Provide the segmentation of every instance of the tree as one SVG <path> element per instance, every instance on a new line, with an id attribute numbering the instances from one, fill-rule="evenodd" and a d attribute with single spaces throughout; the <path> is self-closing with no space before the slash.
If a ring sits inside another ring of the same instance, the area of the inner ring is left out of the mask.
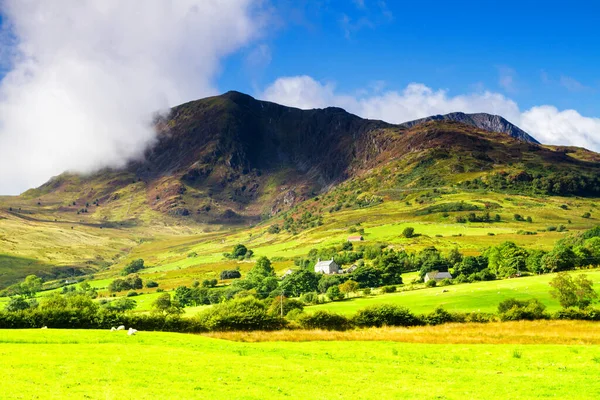
<path id="1" fill-rule="evenodd" d="M 491 272 L 498 277 L 509 277 L 517 273 L 526 269 L 526 262 L 528 255 L 526 250 L 517 246 L 514 242 L 505 242 L 497 246 L 493 247 L 487 250 L 485 254 L 488 258 L 488 267 Z"/>
<path id="2" fill-rule="evenodd" d="M 143 287 L 143 282 L 141 278 L 137 274 L 133 274 L 128 276 L 125 278 L 125 282 L 127 285 L 129 290 L 130 289 L 142 289 Z"/>
<path id="3" fill-rule="evenodd" d="M 241 278 L 241 274 L 239 270 L 222 270 L 220 274 L 220 278 L 221 280 L 232 279 L 236 279 Z"/>
<path id="4" fill-rule="evenodd" d="M 40 291 L 42 287 L 43 282 L 42 278 L 40 278 L 35 275 L 28 275 L 25 279 L 20 285 L 20 291 L 23 296 L 30 297 L 35 297 L 36 293 Z"/>
<path id="5" fill-rule="evenodd" d="M 304 293 L 317 291 L 320 277 L 319 275 L 311 271 L 303 269 L 294 272 L 284 278 L 281 284 L 281 289 L 285 291 L 285 293 L 295 297 L 299 296 Z"/>
<path id="6" fill-rule="evenodd" d="M 125 276 L 131 274 L 133 274 L 139 271 L 144 268 L 144 260 L 142 259 L 137 259 L 132 261 L 125 267 L 121 273 L 121 275 Z"/>
<path id="7" fill-rule="evenodd" d="M 179 286 L 175 291 L 174 300 L 176 300 L 182 307 L 188 306 L 192 304 L 192 290 L 189 288 L 185 286 Z"/>
<path id="8" fill-rule="evenodd" d="M 549 292 L 553 298 L 557 299 L 563 308 L 576 307 L 584 309 L 597 300 L 598 295 L 593 288 L 593 281 L 587 278 L 586 274 L 581 274 L 574 278 L 570 275 L 564 272 L 554 277 L 549 284 L 553 289 Z"/>
<path id="9" fill-rule="evenodd" d="M 263 256 L 258 259 L 253 267 L 248 274 L 247 279 L 251 280 L 259 278 L 265 278 L 271 276 L 275 277 L 275 272 L 270 260 L 267 257 Z"/>
<path id="10" fill-rule="evenodd" d="M 414 237 L 414 228 L 412 227 L 406 227 L 403 231 L 403 233 L 402 233 L 405 238 L 410 238 Z"/>
<path id="11" fill-rule="evenodd" d="M 176 301 L 172 301 L 169 293 L 162 293 L 153 303 L 153 309 L 157 312 L 167 314 L 172 314 L 177 315 L 183 313 L 183 307 Z"/>
<path id="12" fill-rule="evenodd" d="M 16 297 L 11 297 L 9 301 L 6 305 L 5 307 L 5 311 L 11 312 L 15 312 L 25 310 L 30 308 L 30 304 L 26 301 L 24 297 L 20 296 L 14 296 Z"/>
<path id="13" fill-rule="evenodd" d="M 242 244 L 236 244 L 230 254 L 230 258 L 237 259 L 241 259 L 245 258 L 248 252 L 248 250 L 246 246 Z"/>
<path id="14" fill-rule="evenodd" d="M 344 299 L 344 294 L 342 294 L 338 286 L 332 286 L 328 288 L 326 293 L 329 299 L 333 301 L 340 300 Z"/>
<path id="15" fill-rule="evenodd" d="M 346 295 L 348 298 L 351 293 L 355 293 L 358 290 L 359 286 L 357 282 L 352 280 L 349 280 L 338 286 L 342 294 Z"/>
<path id="16" fill-rule="evenodd" d="M 137 305 L 136 301 L 132 299 L 123 297 L 125 298 L 120 298 L 110 302 L 106 304 L 106 308 L 118 312 L 123 312 L 135 309 Z"/>
<path id="17" fill-rule="evenodd" d="M 559 244 L 553 248 L 554 249 L 545 255 L 542 259 L 542 263 L 545 269 L 550 272 L 558 272 L 572 269 L 578 265 L 577 257 L 573 251 L 572 247 Z"/>

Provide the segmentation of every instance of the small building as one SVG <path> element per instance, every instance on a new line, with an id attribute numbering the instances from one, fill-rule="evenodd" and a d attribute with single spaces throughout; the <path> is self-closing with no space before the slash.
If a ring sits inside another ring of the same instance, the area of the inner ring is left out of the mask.
<path id="1" fill-rule="evenodd" d="M 428 282 L 430 280 L 440 281 L 444 279 L 453 279 L 452 275 L 448 272 L 442 272 L 434 271 L 426 274 L 424 278 L 424 282 Z"/>
<path id="2" fill-rule="evenodd" d="M 284 278 L 290 275 L 294 272 L 292 269 L 289 269 L 287 270 L 283 273 L 282 278 Z"/>
<path id="3" fill-rule="evenodd" d="M 330 274 L 336 274 L 340 273 L 340 268 L 338 264 L 332 258 L 331 260 L 323 261 L 322 262 L 320 258 L 318 261 L 315 265 L 314 269 L 315 273 L 321 273 L 329 275 Z"/>
<path id="4" fill-rule="evenodd" d="M 348 239 L 349 242 L 359 242 L 364 240 L 363 236 L 359 235 L 360 236 L 349 236 Z"/>
<path id="5" fill-rule="evenodd" d="M 351 273 L 357 269 L 358 267 L 358 265 L 356 264 L 354 264 L 347 268 L 348 269 L 343 270 L 343 273 Z"/>

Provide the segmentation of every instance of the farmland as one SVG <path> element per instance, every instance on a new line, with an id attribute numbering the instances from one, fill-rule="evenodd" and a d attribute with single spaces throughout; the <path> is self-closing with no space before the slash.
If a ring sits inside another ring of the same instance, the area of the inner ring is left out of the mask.
<path id="1" fill-rule="evenodd" d="M 501 399 L 523 399 L 549 397 L 592 399 L 600 397 L 600 383 L 588 377 L 600 374 L 600 350 L 597 346 L 541 344 L 421 344 L 386 341 L 332 341 L 241 343 L 199 336 L 168 333 L 141 332 L 130 338 L 122 332 L 56 330 L 0 331 L 0 362 L 5 366 L 3 380 L 3 396 L 11 398 L 37 398 L 59 399 L 66 398 L 115 399 L 131 396 L 134 392 L 136 398 L 199 398 L 230 399 L 233 392 L 238 399 L 301 398 L 327 399 L 364 398 L 391 399 L 395 398 L 448 399 L 476 398 Z M 258 364 L 260 368 L 247 368 Z"/>
<path id="2" fill-rule="evenodd" d="M 471 312 L 496 312 L 498 303 L 509 298 L 516 298 L 522 300 L 536 298 L 546 305 L 548 311 L 556 311 L 561 308 L 557 301 L 550 296 L 549 292 L 550 288 L 548 284 L 555 274 L 547 274 L 545 275 L 475 283 L 422 289 L 381 295 L 370 297 L 360 297 L 308 307 L 305 311 L 312 312 L 319 310 L 325 310 L 350 315 L 361 309 L 374 304 L 393 304 L 406 307 L 416 313 L 425 313 L 433 311 L 436 307 L 441 306 L 448 311 Z M 596 285 L 600 284 L 600 270 L 594 270 L 576 271 L 575 273 L 585 273 Z"/>

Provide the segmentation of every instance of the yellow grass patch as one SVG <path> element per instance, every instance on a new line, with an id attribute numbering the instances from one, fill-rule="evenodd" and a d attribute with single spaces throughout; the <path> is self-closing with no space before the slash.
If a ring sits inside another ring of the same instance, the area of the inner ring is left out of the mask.
<path id="1" fill-rule="evenodd" d="M 245 332 L 216 332 L 204 334 L 209 337 L 241 342 L 263 342 L 286 341 L 294 342 L 315 341 L 389 341 L 413 343 L 442 344 L 541 344 L 596 345 L 600 344 L 600 324 L 596 322 L 578 321 L 517 321 L 511 322 L 447 324 L 436 326 L 414 327 L 407 328 L 397 327 L 390 327 L 362 329 L 341 332 L 318 330 L 287 330 L 268 332 L 263 331 Z"/>

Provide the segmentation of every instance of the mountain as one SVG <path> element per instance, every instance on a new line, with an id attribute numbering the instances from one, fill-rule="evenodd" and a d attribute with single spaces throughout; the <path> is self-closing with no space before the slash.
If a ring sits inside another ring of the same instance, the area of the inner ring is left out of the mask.
<path id="1" fill-rule="evenodd" d="M 123 170 L 104 170 L 90 176 L 64 174 L 14 200 L 13 205 L 24 199 L 32 205 L 45 205 L 50 214 L 54 211 L 76 214 L 90 223 L 108 224 L 116 222 L 136 224 L 160 221 L 173 224 L 173 218 L 212 224 L 239 224 L 273 216 L 290 209 L 315 196 L 330 192 L 335 187 L 354 184 L 356 190 L 380 197 L 382 190 L 415 189 L 420 187 L 467 186 L 471 189 L 526 190 L 533 193 L 590 195 L 600 192 L 598 181 L 600 169 L 595 153 L 579 149 L 542 146 L 524 132 L 500 117 L 483 114 L 450 114 L 399 125 L 364 119 L 338 108 L 302 110 L 259 100 L 238 92 L 229 92 L 222 95 L 190 102 L 173 108 L 170 113 L 156 121 L 157 143 L 145 153 L 144 161 L 132 162 Z M 375 175 L 379 180 L 374 186 L 365 182 Z"/>
<path id="2" fill-rule="evenodd" d="M 410 126 L 364 119 L 338 108 L 301 110 L 258 100 L 234 91 L 176 106 L 156 121 L 157 140 L 142 160 L 132 162 L 122 169 L 105 169 L 90 175 L 66 173 L 18 196 L 0 197 L 0 287 L 15 282 L 32 272 L 51 280 L 92 273 L 110 277 L 132 258 L 144 258 L 151 265 L 166 268 L 152 272 L 176 282 L 180 279 L 179 267 L 214 272 L 235 267 L 219 257 L 238 243 L 244 243 L 261 255 L 266 254 L 281 259 L 280 268 L 292 266 L 291 256 L 306 255 L 312 248 L 343 241 L 350 232 L 366 231 L 367 240 L 383 240 L 405 246 L 401 237 L 402 222 L 420 225 L 439 224 L 434 236 L 423 234 L 418 245 L 454 248 L 459 243 L 476 247 L 491 240 L 506 240 L 506 235 L 488 236 L 492 227 L 472 228 L 470 235 L 480 235 L 477 246 L 472 243 L 472 236 L 460 236 L 469 227 L 463 224 L 449 228 L 465 211 L 501 213 L 504 228 L 496 233 L 535 229 L 541 233 L 548 226 L 572 223 L 568 229 L 588 228 L 595 222 L 596 202 L 600 198 L 600 155 L 577 147 L 545 146 L 456 120 L 434 119 Z M 513 215 L 533 215 L 534 225 L 520 226 Z M 547 231 L 549 244 L 556 232 Z M 581 217 L 586 211 L 592 218 Z"/>
<path id="3" fill-rule="evenodd" d="M 466 114 L 461 112 L 448 113 L 450 114 L 432 116 L 400 124 L 401 127 L 410 128 L 420 124 L 431 121 L 454 121 L 473 126 L 477 128 L 492 132 L 507 134 L 514 138 L 525 142 L 539 144 L 537 140 L 521 129 L 500 116 L 483 113 Z"/>

